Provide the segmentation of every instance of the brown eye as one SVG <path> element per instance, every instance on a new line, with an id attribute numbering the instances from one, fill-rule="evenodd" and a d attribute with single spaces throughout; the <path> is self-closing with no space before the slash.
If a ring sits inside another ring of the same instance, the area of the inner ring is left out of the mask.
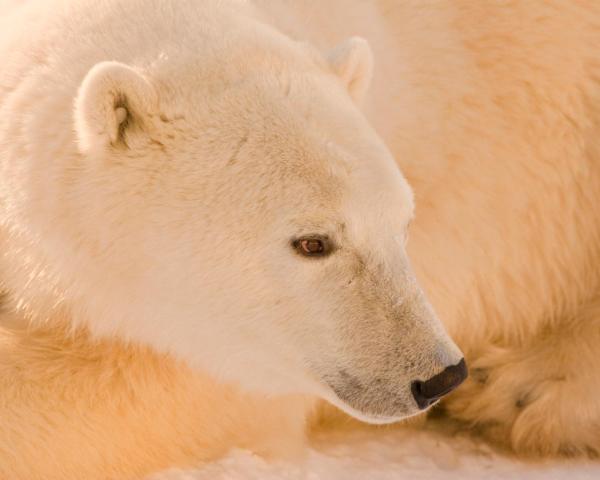
<path id="1" fill-rule="evenodd" d="M 293 244 L 294 248 L 301 254 L 305 256 L 324 256 L 331 252 L 330 244 L 327 238 L 323 237 L 304 237 L 294 241 Z"/>
<path id="2" fill-rule="evenodd" d="M 303 253 L 309 255 L 313 255 L 320 254 L 324 252 L 324 245 L 322 241 L 317 239 L 306 239 L 300 241 L 300 246 Z"/>

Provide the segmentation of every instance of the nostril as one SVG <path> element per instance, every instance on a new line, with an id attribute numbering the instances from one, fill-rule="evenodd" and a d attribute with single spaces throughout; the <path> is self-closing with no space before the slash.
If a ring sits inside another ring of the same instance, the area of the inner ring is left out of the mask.
<path id="1" fill-rule="evenodd" d="M 424 409 L 428 407 L 437 400 L 437 397 L 427 397 L 423 392 L 423 384 L 426 382 L 418 381 L 413 381 L 411 385 L 411 391 L 415 400 L 417 404 L 420 409 Z"/>
<path id="2" fill-rule="evenodd" d="M 464 357 L 458 364 L 447 367 L 445 370 L 426 381 L 414 381 L 411 385 L 411 391 L 419 408 L 423 409 L 428 407 L 437 400 L 450 392 L 460 385 L 466 379 L 468 372 Z"/>

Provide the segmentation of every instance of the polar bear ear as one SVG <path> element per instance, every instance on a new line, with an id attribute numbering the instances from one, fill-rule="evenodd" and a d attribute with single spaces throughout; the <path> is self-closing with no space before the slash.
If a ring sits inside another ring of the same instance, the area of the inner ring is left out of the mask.
<path id="1" fill-rule="evenodd" d="M 124 64 L 117 62 L 107 61 L 95 65 L 88 73 L 80 86 L 75 105 L 75 125 L 80 148 L 82 152 L 88 151 L 95 148 L 105 148 L 109 146 L 119 146 L 128 147 L 128 141 L 134 133 L 141 133 L 146 128 L 148 113 L 156 104 L 155 92 L 152 86 L 138 71 Z"/>
<path id="2" fill-rule="evenodd" d="M 348 90 L 349 94 L 356 102 L 360 103 L 364 97 L 369 87 L 373 73 L 373 55 L 368 41 L 360 37 L 351 37 L 338 46 L 329 54 L 328 59 L 331 68 L 342 81 Z"/>

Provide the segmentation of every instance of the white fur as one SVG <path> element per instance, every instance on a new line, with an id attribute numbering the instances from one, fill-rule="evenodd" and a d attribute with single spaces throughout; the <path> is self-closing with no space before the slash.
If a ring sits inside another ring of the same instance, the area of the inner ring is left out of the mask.
<path id="1" fill-rule="evenodd" d="M 597 369 L 581 369 L 595 362 L 600 246 L 597 92 L 600 11 L 594 2 L 570 5 L 413 3 L 265 2 L 119 2 L 33 2 L 14 15 L 0 38 L 0 50 L 7 66 L 0 74 L 0 195 L 3 256 L 0 271 L 11 310 L 6 315 L 4 409 L 0 414 L 0 469 L 11 478 L 68 478 L 83 470 L 86 478 L 102 478 L 107 468 L 117 476 L 138 475 L 157 469 L 214 457 L 236 444 L 268 454 L 292 450 L 312 402 L 303 397 L 267 399 L 219 384 L 224 380 L 269 394 L 315 394 L 373 423 L 416 413 L 407 391 L 410 380 L 429 377 L 461 356 L 442 330 L 415 281 L 403 247 L 414 204 L 410 188 L 393 163 L 389 148 L 415 191 L 417 213 L 410 229 L 409 254 L 420 282 L 476 370 L 475 380 L 449 400 L 449 411 L 523 453 L 598 452 Z M 295 257 L 289 246 L 292 236 L 326 232 L 344 248 L 319 262 Z M 370 387 L 371 405 L 359 396 L 344 400 L 332 391 L 342 369 L 361 380 L 383 378 L 383 387 Z M 187 370 L 169 355 L 186 360 L 197 370 Z M 96 384 L 111 393 L 98 402 Z M 60 409 L 23 422 L 59 403 Z M 73 376 L 74 357 L 85 365 Z M 394 397 L 403 411 L 390 412 Z M 274 423 L 286 424 L 279 437 Z M 121 342 L 150 345 L 154 351 Z"/>
<path id="2" fill-rule="evenodd" d="M 358 102 L 362 101 L 367 91 L 371 81 L 373 72 L 373 57 L 372 52 L 368 43 L 365 39 L 358 37 L 352 37 L 347 40 L 334 49 L 329 55 L 328 59 L 332 69 L 340 78 L 348 90 L 351 96 Z"/>
<path id="3" fill-rule="evenodd" d="M 147 110 L 156 108 L 157 98 L 152 86 L 137 72 L 129 66 L 115 62 L 101 62 L 93 67 L 83 81 L 75 103 L 75 122 L 80 148 L 85 153 L 89 153 L 95 150 L 102 150 L 110 145 L 114 146 L 120 140 L 119 131 L 127 120 L 138 123 L 142 121 L 148 114 Z"/>
<path id="4" fill-rule="evenodd" d="M 25 38 L 17 31 L 4 36 L 9 67 L 1 78 L 5 89 L 0 100 L 2 154 L 0 196 L 4 208 L 1 239 L 5 252 L 0 268 L 12 320 L 20 316 L 32 326 L 31 331 L 7 326 L 7 336 L 30 338 L 36 347 L 22 349 L 23 356 L 39 354 L 37 345 L 55 341 L 59 352 L 70 349 L 69 328 L 86 354 L 94 351 L 94 339 L 148 345 L 161 354 L 172 355 L 213 378 L 263 395 L 315 395 L 328 400 L 358 418 L 375 423 L 394 421 L 420 412 L 411 392 L 413 380 L 426 380 L 462 358 L 417 285 L 405 251 L 406 228 L 413 211 L 412 193 L 390 154 L 357 107 L 372 75 L 372 57 L 366 40 L 352 38 L 328 54 L 290 39 L 258 19 L 260 15 L 244 3 L 144 2 L 63 2 L 44 14 L 39 34 Z M 294 240 L 308 235 L 327 236 L 334 247 L 330 257 L 306 259 L 293 249 Z M 49 360 L 33 383 L 46 386 L 57 396 L 78 396 L 75 405 L 85 404 L 91 391 L 76 381 L 68 394 L 43 374 L 62 362 Z M 4 432 L 1 443 L 16 451 L 37 423 L 24 423 L 15 434 Z M 89 440 L 102 437 L 109 421 L 110 402 L 85 435 Z M 73 454 L 63 462 L 94 470 L 84 455 Z M 231 399 L 223 415 L 245 415 L 239 400 Z M 37 448 L 58 459 L 50 446 L 38 435 Z M 216 417 L 214 425 L 201 425 L 209 431 L 227 430 Z M 37 11 L 33 3 L 20 21 L 26 23 Z M 18 359 L 18 349 L 9 341 L 6 355 Z M 149 354 L 135 350 L 130 357 L 135 364 Z M 201 456 L 209 456 L 225 442 L 221 438 Z M 17 376 L 15 362 L 6 364 L 9 378 Z M 56 466 L 36 466 L 51 477 Z M 5 463 L 14 477 L 21 467 Z M 106 376 L 117 367 L 107 359 Z M 139 380 L 132 374 L 128 381 L 139 388 Z M 140 16 L 132 32 L 129 19 Z M 115 433 L 115 445 L 127 443 Z M 26 400 L 19 412 L 33 408 Z M 74 435 L 68 429 L 55 435 Z"/>

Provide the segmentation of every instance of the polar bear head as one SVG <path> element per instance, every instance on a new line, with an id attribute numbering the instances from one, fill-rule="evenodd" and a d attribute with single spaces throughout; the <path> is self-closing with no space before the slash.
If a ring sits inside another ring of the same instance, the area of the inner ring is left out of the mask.
<path id="1" fill-rule="evenodd" d="M 372 73 L 371 51 L 364 39 L 350 39 L 326 56 L 272 32 L 233 49 L 182 60 L 164 54 L 140 65 L 106 61 L 90 68 L 77 91 L 73 124 L 77 152 L 54 180 L 61 214 L 47 230 L 45 258 L 56 268 L 64 297 L 71 302 L 74 319 L 85 319 L 92 332 L 142 342 L 173 354 L 223 380 L 236 382 L 250 389 L 273 393 L 302 392 L 322 396 L 356 417 L 373 422 L 388 422 L 417 413 L 426 405 L 415 398 L 415 388 L 461 360 L 461 353 L 447 336 L 414 278 L 405 248 L 413 207 L 412 192 L 384 144 L 358 108 Z"/>

